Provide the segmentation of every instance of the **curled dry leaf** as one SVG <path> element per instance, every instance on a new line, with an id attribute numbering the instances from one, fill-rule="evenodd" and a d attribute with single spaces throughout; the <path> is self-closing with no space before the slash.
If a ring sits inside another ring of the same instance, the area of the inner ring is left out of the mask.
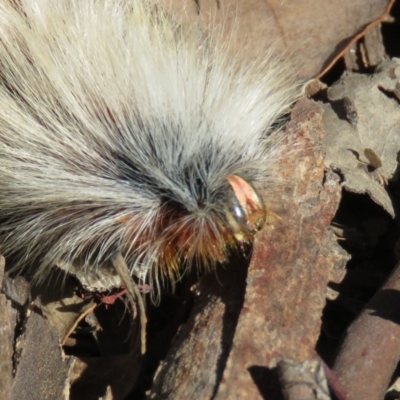
<path id="1" fill-rule="evenodd" d="M 138 321 L 132 317 L 130 309 L 120 300 L 107 309 L 103 303 L 93 312 L 87 315 L 96 305 L 91 298 L 83 298 L 76 293 L 76 282 L 69 278 L 63 279 L 54 275 L 52 280 L 46 282 L 43 287 L 35 286 L 32 291 L 34 298 L 37 292 L 41 293 L 41 298 L 37 297 L 33 303 L 29 303 L 30 295 L 30 286 L 21 276 L 12 279 L 5 275 L 2 292 L 0 296 L 0 312 L 3 316 L 0 321 L 0 367 L 3 372 L 0 378 L 2 391 L 1 398 L 8 399 L 78 399 L 98 398 L 123 399 L 131 390 L 139 373 L 141 360 L 140 337 L 141 331 L 138 327 Z M 61 339 L 68 333 L 65 346 L 61 347 Z M 11 375 L 13 369 L 13 379 L 11 386 L 7 382 Z M 72 335 L 70 331 L 73 326 L 77 328 Z M 7 395 L 7 384 L 10 392 L 12 387 L 12 394 Z"/>
<path id="2" fill-rule="evenodd" d="M 367 0 L 360 2 L 321 0 L 267 0 L 184 0 L 161 0 L 180 17 L 183 13 L 185 17 L 192 21 L 198 20 L 199 14 L 207 27 L 211 23 L 222 23 L 226 31 L 228 40 L 247 41 L 252 50 L 261 54 L 274 46 L 278 54 L 286 53 L 293 56 L 294 62 L 297 66 L 295 70 L 299 77 L 308 79 L 316 75 L 330 65 L 331 61 L 341 56 L 355 36 L 360 37 L 365 28 L 371 24 L 378 23 L 387 16 L 393 2 L 389 0 Z"/>
<path id="3" fill-rule="evenodd" d="M 68 279 L 51 282 L 53 291 L 38 290 L 42 295 L 42 303 L 41 310 L 50 322 L 52 326 L 56 327 L 60 339 L 65 337 L 65 345 L 63 349 L 68 356 L 63 358 L 73 361 L 67 375 L 63 375 L 69 390 L 71 398 L 75 400 L 106 396 L 107 390 L 111 390 L 113 400 L 122 399 L 132 390 L 139 372 L 141 359 L 140 340 L 141 331 L 138 323 L 138 319 L 133 317 L 131 310 L 122 300 L 118 300 L 112 305 L 106 307 L 100 300 L 97 308 L 89 292 L 84 297 L 77 295 L 75 281 Z M 71 336 L 72 327 L 76 328 Z"/>
<path id="4" fill-rule="evenodd" d="M 41 297 L 41 303 L 40 308 L 42 313 L 48 320 L 52 326 L 56 328 L 59 333 L 61 339 L 65 338 L 67 334 L 75 324 L 82 314 L 92 307 L 93 303 L 92 299 L 87 299 L 77 294 L 76 283 L 69 279 L 55 279 L 51 278 L 41 286 L 34 286 L 33 291 L 35 296 L 38 292 Z M 52 290 L 48 290 L 44 286 L 52 287 Z"/>
<path id="5" fill-rule="evenodd" d="M 329 103 L 324 105 L 325 141 L 327 152 L 325 161 L 327 166 L 341 173 L 344 179 L 344 186 L 348 191 L 356 193 L 366 193 L 372 198 L 374 202 L 383 207 L 390 215 L 394 217 L 394 209 L 390 198 L 385 188 L 386 182 L 394 178 L 398 172 L 398 154 L 400 150 L 400 143 L 398 139 L 398 128 L 400 124 L 400 111 L 399 100 L 397 96 L 400 74 L 400 60 L 395 59 L 382 62 L 377 72 L 372 75 L 366 75 L 349 73 L 328 90 Z M 352 104 L 352 111 L 349 115 L 347 104 Z M 357 113 L 357 118 L 352 117 L 353 113 Z"/>

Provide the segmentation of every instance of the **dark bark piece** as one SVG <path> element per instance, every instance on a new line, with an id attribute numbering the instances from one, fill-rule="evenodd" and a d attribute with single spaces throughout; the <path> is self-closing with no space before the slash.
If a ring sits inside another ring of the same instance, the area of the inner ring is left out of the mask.
<path id="1" fill-rule="evenodd" d="M 400 358 L 400 263 L 392 275 L 366 306 L 364 310 L 349 329 L 334 365 L 334 370 L 347 391 L 350 399 L 374 400 L 383 398 L 393 373 Z"/>
<path id="2" fill-rule="evenodd" d="M 24 334 L 19 337 L 16 347 L 21 349 L 12 393 L 14 399 L 46 400 L 63 399 L 69 399 L 66 396 L 68 384 L 66 380 L 71 364 L 71 360 L 63 360 L 59 336 L 57 330 L 51 327 L 48 322 L 39 312 L 39 302 L 31 310 L 31 314 L 28 318 L 24 328 Z"/>
<path id="3" fill-rule="evenodd" d="M 139 372 L 141 359 L 140 356 L 140 348 L 137 348 L 135 353 L 131 352 L 120 356 L 92 358 L 74 358 L 75 362 L 71 370 L 70 381 L 71 386 L 70 393 L 70 400 L 79 400 L 98 399 L 103 398 L 115 400 L 121 400 L 125 399 L 135 385 L 137 376 Z"/>
<path id="4" fill-rule="evenodd" d="M 21 276 L 18 276 L 14 278 L 10 278 L 8 274 L 5 274 L 2 286 L 2 291 L 9 300 L 15 305 L 13 313 L 20 312 L 22 308 L 26 306 L 30 300 L 31 296 L 30 291 L 30 286 L 26 279 Z"/>
<path id="5" fill-rule="evenodd" d="M 120 302 L 107 308 L 103 305 L 99 306 L 92 317 L 96 319 L 96 324 L 100 328 L 93 332 L 96 348 L 98 355 L 85 355 L 72 357 L 75 361 L 69 379 L 71 387 L 71 399 L 76 400 L 96 399 L 105 396 L 108 390 L 113 400 L 120 400 L 125 399 L 135 385 L 141 366 L 141 329 L 138 317 L 133 318 L 130 307 Z"/>
<path id="6" fill-rule="evenodd" d="M 384 61 L 388 56 L 387 56 L 383 42 L 382 34 L 380 25 L 375 26 L 367 32 L 364 38 L 364 44 L 365 56 L 367 61 L 365 67 L 374 67 Z"/>
<path id="7" fill-rule="evenodd" d="M 162 364 L 157 372 L 149 399 L 188 399 L 192 398 L 207 399 L 211 398 L 216 388 L 223 371 L 227 355 L 232 342 L 238 317 L 243 304 L 245 284 L 247 269 L 245 263 L 233 265 L 229 265 L 214 274 L 206 275 L 195 290 L 199 296 L 192 311 L 190 319 L 181 329 L 172 346 L 166 359 Z"/>
<path id="8" fill-rule="evenodd" d="M 255 399 L 260 398 L 260 393 L 269 399 L 280 399 L 280 390 L 275 369 L 278 359 L 287 358 L 303 361 L 313 356 L 315 345 L 319 335 L 322 310 L 324 306 L 329 272 L 334 262 L 330 257 L 329 245 L 331 236 L 326 232 L 337 208 L 340 197 L 340 186 L 335 175 L 324 175 L 322 140 L 323 131 L 320 105 L 304 99 L 298 103 L 293 113 L 293 119 L 286 134 L 287 146 L 294 151 L 282 160 L 280 172 L 286 183 L 281 193 L 275 194 L 281 206 L 279 218 L 275 218 L 275 226 L 270 226 L 263 230 L 256 241 L 245 287 L 245 267 L 218 272 L 218 277 L 206 276 L 201 284 L 200 297 L 190 318 L 157 374 L 150 398 L 158 399 L 225 398 Z"/>
<path id="9" fill-rule="evenodd" d="M 12 380 L 12 356 L 13 350 L 12 346 L 13 340 L 13 330 L 11 306 L 11 302 L 7 300 L 6 296 L 0 293 L 0 382 L 1 398 L 5 400 L 11 400 Z M 5 263 L 4 258 L 0 256 L 0 289 L 2 286 L 4 275 L 4 267 Z"/>
<path id="10" fill-rule="evenodd" d="M 347 71 L 361 71 L 366 69 L 375 67 L 386 59 L 388 58 L 384 47 L 381 29 L 381 24 L 372 27 L 367 31 L 361 41 L 356 42 L 351 49 L 344 54 L 344 59 Z"/>

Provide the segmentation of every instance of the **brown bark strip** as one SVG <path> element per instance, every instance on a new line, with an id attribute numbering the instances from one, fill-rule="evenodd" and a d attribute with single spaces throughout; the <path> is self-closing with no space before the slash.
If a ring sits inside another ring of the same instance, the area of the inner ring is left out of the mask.
<path id="1" fill-rule="evenodd" d="M 302 361 L 312 357 L 320 331 L 321 315 L 325 302 L 326 287 L 333 262 L 330 257 L 328 227 L 338 205 L 340 197 L 340 186 L 334 175 L 325 176 L 322 144 L 323 126 L 320 106 L 308 100 L 302 100 L 296 107 L 286 135 L 289 156 L 283 158 L 280 170 L 286 185 L 275 199 L 281 206 L 275 226 L 265 228 L 256 241 L 244 291 L 246 271 L 243 267 L 227 267 L 224 271 L 205 277 L 200 287 L 200 296 L 193 313 L 157 374 L 150 398 L 177 399 L 197 398 L 236 399 L 258 399 L 262 393 L 267 399 L 281 398 L 279 384 L 275 368 L 278 361 L 284 358 Z"/>
<path id="2" fill-rule="evenodd" d="M 368 303 L 363 311 L 350 328 L 335 362 L 334 369 L 339 379 L 347 390 L 350 399 L 374 400 L 383 398 L 393 373 L 400 358 L 400 263 L 388 280 Z"/>
<path id="3" fill-rule="evenodd" d="M 319 106 L 315 104 L 310 106 L 307 101 L 302 101 L 294 113 L 288 140 L 293 141 L 290 147 L 299 146 L 301 150 L 293 160 L 290 156 L 283 161 L 282 169 L 286 174 L 287 186 L 280 200 L 285 213 L 274 230 L 265 230 L 255 245 L 254 255 L 249 269 L 245 301 L 239 320 L 231 350 L 216 399 L 236 398 L 241 399 L 260 398 L 260 393 L 267 399 L 276 399 L 281 396 L 274 380 L 276 363 L 280 360 L 288 358 L 300 362 L 313 357 L 316 342 L 319 336 L 322 310 L 325 304 L 326 287 L 329 273 L 333 263 L 329 249 L 327 230 L 337 208 L 340 196 L 338 181 L 331 175 L 324 176 L 324 170 L 322 142 L 323 128 Z"/>

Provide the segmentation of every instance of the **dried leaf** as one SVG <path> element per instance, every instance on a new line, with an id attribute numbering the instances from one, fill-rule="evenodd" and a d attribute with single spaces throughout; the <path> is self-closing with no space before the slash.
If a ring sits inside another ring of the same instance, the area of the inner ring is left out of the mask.
<path id="1" fill-rule="evenodd" d="M 183 12 L 186 18 L 193 21 L 201 17 L 206 27 L 210 22 L 223 25 L 228 39 L 247 43 L 254 53 L 261 54 L 265 53 L 271 46 L 275 46 L 277 54 L 285 53 L 293 58 L 297 66 L 296 71 L 301 78 L 309 78 L 316 75 L 329 65 L 336 56 L 341 55 L 353 38 L 369 24 L 387 13 L 392 0 L 366 0 L 362 2 L 351 2 L 343 0 L 333 2 L 329 0 L 267 0 L 184 0 L 163 0 L 176 15 L 181 16 Z"/>
<path id="2" fill-rule="evenodd" d="M 400 123 L 400 111 L 399 102 L 396 98 L 395 93 L 400 75 L 400 60 L 393 59 L 380 64 L 379 71 L 371 76 L 353 73 L 346 75 L 328 91 L 329 104 L 324 104 L 325 142 L 327 152 L 325 162 L 332 169 L 340 172 L 344 178 L 344 187 L 351 192 L 369 194 L 374 201 L 385 209 L 390 215 L 395 216 L 392 202 L 384 186 L 386 182 L 395 177 L 398 166 L 398 153 L 400 149 L 400 142 L 398 130 Z M 344 104 L 350 99 L 359 118 L 356 124 L 348 120 Z"/>
<path id="3" fill-rule="evenodd" d="M 83 299 L 77 295 L 73 281 L 67 278 L 61 279 L 54 274 L 42 287 L 34 286 L 33 295 L 38 292 L 42 293 L 43 304 L 38 297 L 33 304 L 27 304 L 30 297 L 30 286 L 21 275 L 12 280 L 5 274 L 2 290 L 4 294 L 0 294 L 0 351 L 0 368 L 2 372 L 0 379 L 3 399 L 71 399 L 75 400 L 93 398 L 124 399 L 134 386 L 140 370 L 141 359 L 139 322 L 131 314 L 123 302 L 119 301 L 108 308 L 103 304 L 96 308 L 96 312 L 86 316 L 83 326 L 77 328 L 65 347 L 60 346 L 61 338 L 94 303 L 92 299 Z M 14 369 L 13 380 L 11 373 Z"/>

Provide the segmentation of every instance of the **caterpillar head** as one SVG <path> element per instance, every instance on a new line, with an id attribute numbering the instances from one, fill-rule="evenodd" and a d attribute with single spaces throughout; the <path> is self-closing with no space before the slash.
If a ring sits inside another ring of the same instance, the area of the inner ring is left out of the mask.
<path id="1" fill-rule="evenodd" d="M 226 178 L 228 183 L 226 192 L 221 196 L 223 204 L 219 204 L 214 211 L 200 209 L 196 212 L 178 211 L 166 208 L 158 229 L 162 231 L 161 240 L 158 249 L 159 258 L 158 263 L 158 269 L 162 275 L 172 278 L 179 276 L 183 264 L 189 267 L 193 264 L 209 269 L 217 263 L 222 263 L 226 261 L 230 253 L 236 249 L 246 254 L 253 241 L 255 233 L 259 231 L 264 225 L 266 217 L 266 211 L 262 200 L 254 188 L 242 178 L 236 175 L 231 175 Z"/>

